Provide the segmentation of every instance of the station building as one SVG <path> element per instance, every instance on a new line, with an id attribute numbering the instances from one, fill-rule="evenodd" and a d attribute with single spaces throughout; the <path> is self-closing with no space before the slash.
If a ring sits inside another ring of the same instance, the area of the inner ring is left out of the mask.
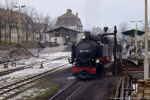
<path id="1" fill-rule="evenodd" d="M 52 43 L 56 43 L 61 45 L 64 44 L 69 44 L 73 42 L 76 42 L 77 36 L 78 34 L 82 33 L 82 30 L 83 26 L 81 20 L 78 16 L 78 13 L 74 14 L 73 14 L 71 9 L 68 9 L 66 13 L 57 18 L 57 21 L 53 29 L 52 29 L 48 31 L 50 38 L 50 42 Z"/>

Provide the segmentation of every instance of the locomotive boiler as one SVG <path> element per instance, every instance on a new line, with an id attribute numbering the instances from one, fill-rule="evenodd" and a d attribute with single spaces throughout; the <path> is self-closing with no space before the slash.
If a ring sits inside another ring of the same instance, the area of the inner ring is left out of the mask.
<path id="1" fill-rule="evenodd" d="M 70 60 L 70 64 L 71 63 L 73 64 L 72 71 L 73 76 L 80 78 L 91 78 L 91 77 L 101 73 L 103 69 L 104 64 L 105 64 L 111 59 L 107 58 L 109 57 L 108 53 L 109 45 L 109 41 L 102 41 L 99 36 L 94 36 L 90 35 L 90 32 L 85 32 L 83 37 L 82 38 L 78 43 L 73 45 L 72 48 L 72 55 Z"/>

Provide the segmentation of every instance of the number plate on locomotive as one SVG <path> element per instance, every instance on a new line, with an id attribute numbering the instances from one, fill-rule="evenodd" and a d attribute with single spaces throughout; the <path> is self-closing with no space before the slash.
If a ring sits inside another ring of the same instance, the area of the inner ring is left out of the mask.
<path id="1" fill-rule="evenodd" d="M 80 53 L 89 53 L 91 51 L 89 50 L 80 50 Z"/>

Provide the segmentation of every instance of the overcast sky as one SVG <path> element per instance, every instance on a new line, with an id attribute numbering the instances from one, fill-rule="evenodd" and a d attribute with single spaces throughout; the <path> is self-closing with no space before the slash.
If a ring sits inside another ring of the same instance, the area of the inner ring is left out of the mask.
<path id="1" fill-rule="evenodd" d="M 132 28 L 134 28 L 134 24 L 129 22 L 132 20 L 136 20 L 135 21 L 139 20 L 143 20 L 144 23 L 144 8 L 145 0 L 18 0 L 20 5 L 27 5 L 32 6 L 34 7 L 45 15 L 48 14 L 53 18 L 55 18 L 65 13 L 68 8 L 72 9 L 72 11 L 75 15 L 77 11 L 84 27 L 85 28 L 89 28 L 95 25 L 103 28 L 104 26 L 113 27 L 114 25 L 118 25 L 123 22 L 127 22 L 130 26 Z M 150 5 L 149 4 L 148 9 L 150 9 Z M 140 26 L 140 25 L 141 24 L 137 25 Z M 150 17 L 150 14 L 149 15 Z"/>

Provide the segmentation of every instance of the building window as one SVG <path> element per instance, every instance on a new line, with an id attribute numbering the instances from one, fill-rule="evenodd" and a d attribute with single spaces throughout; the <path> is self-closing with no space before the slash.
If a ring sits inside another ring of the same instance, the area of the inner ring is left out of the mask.
<path id="1" fill-rule="evenodd" d="M 57 38 L 55 38 L 55 42 L 57 42 Z"/>

